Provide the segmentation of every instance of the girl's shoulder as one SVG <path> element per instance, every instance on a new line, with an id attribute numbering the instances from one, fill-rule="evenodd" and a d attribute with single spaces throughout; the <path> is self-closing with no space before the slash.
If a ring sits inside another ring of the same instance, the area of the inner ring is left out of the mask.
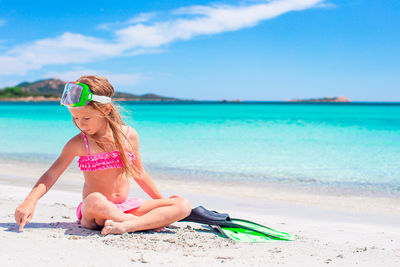
<path id="1" fill-rule="evenodd" d="M 136 130 L 132 127 L 131 127 L 128 125 L 123 126 L 127 128 L 125 128 L 125 133 L 129 133 L 128 136 L 128 142 L 134 146 L 137 144 L 138 144 L 138 134 Z"/>
<path id="2" fill-rule="evenodd" d="M 86 155 L 85 142 L 82 133 L 78 133 L 78 134 L 74 136 L 67 142 L 66 146 L 78 156 L 82 156 Z"/>
<path id="3" fill-rule="evenodd" d="M 134 138 L 136 139 L 138 136 L 138 134 L 136 130 L 132 127 L 128 125 L 123 126 L 126 127 L 124 131 L 127 133 L 129 133 L 128 139 L 129 137 L 129 139 Z"/>

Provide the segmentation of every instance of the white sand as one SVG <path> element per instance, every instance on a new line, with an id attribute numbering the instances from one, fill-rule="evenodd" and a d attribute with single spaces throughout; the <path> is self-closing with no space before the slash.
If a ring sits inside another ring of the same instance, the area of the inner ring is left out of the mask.
<path id="1" fill-rule="evenodd" d="M 239 243 L 219 237 L 207 228 L 195 223 L 176 223 L 161 233 L 148 232 L 119 235 L 101 236 L 99 231 L 86 230 L 76 223 L 75 208 L 81 199 L 80 190 L 82 183 L 81 175 L 72 168 L 65 173 L 54 188 L 39 201 L 32 223 L 28 224 L 22 233 L 17 232 L 17 227 L 14 221 L 14 209 L 22 202 L 39 176 L 45 170 L 45 166 L 24 164 L 20 165 L 0 163 L 0 240 L 1 266 L 124 266 L 144 264 L 148 266 L 211 266 L 221 264 L 229 266 L 273 266 L 277 265 L 296 266 L 323 266 L 327 265 L 342 266 L 400 266 L 400 201 L 396 198 L 327 195 L 261 186 L 253 186 L 233 184 L 203 183 L 153 178 L 160 189 L 165 195 L 178 194 L 189 198 L 194 206 L 200 205 L 223 212 L 228 212 L 233 217 L 248 219 L 280 230 L 296 234 L 300 237 L 295 242 L 252 243 Z M 146 196 L 135 186 L 131 194 Z"/>

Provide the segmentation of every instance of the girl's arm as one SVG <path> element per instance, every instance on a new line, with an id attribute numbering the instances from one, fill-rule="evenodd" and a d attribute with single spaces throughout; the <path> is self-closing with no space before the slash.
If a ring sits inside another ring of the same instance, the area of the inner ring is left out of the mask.
<path id="1" fill-rule="evenodd" d="M 42 175 L 24 201 L 15 211 L 15 217 L 16 223 L 20 226 L 18 231 L 22 231 L 25 224 L 29 223 L 32 218 L 37 201 L 52 187 L 61 175 L 70 164 L 76 155 L 77 139 L 78 138 L 74 137 L 65 145 L 60 155 L 57 159 L 47 171 Z"/>
<path id="2" fill-rule="evenodd" d="M 134 179 L 139 186 L 152 198 L 155 199 L 162 199 L 163 197 L 155 185 L 151 178 L 149 174 L 144 170 L 139 151 L 139 138 L 137 132 L 132 128 L 131 127 L 131 132 L 129 137 L 129 141 L 134 144 L 135 164 L 139 171 L 139 177 L 134 177 Z"/>
<path id="3" fill-rule="evenodd" d="M 143 170 L 143 172 L 141 176 L 141 178 L 136 178 L 135 180 L 138 184 L 151 198 L 156 199 L 160 199 L 164 198 L 159 191 L 153 182 L 149 174 Z"/>

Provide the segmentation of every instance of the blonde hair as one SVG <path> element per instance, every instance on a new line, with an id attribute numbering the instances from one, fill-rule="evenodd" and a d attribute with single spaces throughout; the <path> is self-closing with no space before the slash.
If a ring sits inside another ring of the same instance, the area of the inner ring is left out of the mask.
<path id="1" fill-rule="evenodd" d="M 125 141 L 127 137 L 125 132 L 123 130 L 123 126 L 127 124 L 125 124 L 119 111 L 123 109 L 117 104 L 113 101 L 105 104 L 94 101 L 91 101 L 87 104 L 100 112 L 101 112 L 106 119 L 112 132 L 113 139 L 117 149 L 120 153 L 121 160 L 123 165 L 123 172 L 136 178 L 140 176 L 140 166 L 137 166 L 137 161 L 135 160 L 133 164 L 125 152 L 126 150 Z M 113 87 L 106 78 L 97 76 L 87 75 L 89 76 L 82 76 L 76 81 L 88 85 L 90 89 L 93 94 L 111 97 L 113 96 L 115 92 Z M 92 137 L 100 148 L 105 149 L 104 145 L 105 143 Z M 108 105 L 112 111 L 108 114 L 104 113 L 104 108 Z M 128 142 L 127 142 L 132 150 L 133 149 L 132 145 Z M 73 119 L 74 124 L 78 127 Z"/>

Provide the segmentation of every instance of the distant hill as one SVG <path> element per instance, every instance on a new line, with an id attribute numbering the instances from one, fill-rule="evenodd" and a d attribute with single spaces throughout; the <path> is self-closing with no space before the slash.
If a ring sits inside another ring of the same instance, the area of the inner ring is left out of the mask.
<path id="1" fill-rule="evenodd" d="M 14 87 L 11 87 L 0 89 L 0 100 L 12 100 L 16 101 L 20 100 L 25 101 L 58 101 L 61 96 L 66 82 L 58 79 L 44 79 L 46 80 L 41 80 L 30 83 L 31 82 L 24 82 L 19 84 Z M 168 97 L 161 96 L 154 94 L 135 95 L 133 94 L 121 92 L 115 92 L 113 99 L 120 101 L 182 101 L 179 99 Z"/>
<path id="2" fill-rule="evenodd" d="M 286 102 L 349 102 L 351 101 L 347 98 L 343 96 L 338 96 L 340 97 L 326 97 L 322 98 L 308 99 L 297 99 L 289 100 Z"/>
<path id="3" fill-rule="evenodd" d="M 41 80 L 34 82 L 30 83 L 28 82 L 24 82 L 17 85 L 16 86 L 16 87 L 20 87 L 24 92 L 45 95 L 50 95 L 58 97 L 61 97 L 65 84 L 66 83 L 58 79 L 47 79 L 45 80 Z"/>

